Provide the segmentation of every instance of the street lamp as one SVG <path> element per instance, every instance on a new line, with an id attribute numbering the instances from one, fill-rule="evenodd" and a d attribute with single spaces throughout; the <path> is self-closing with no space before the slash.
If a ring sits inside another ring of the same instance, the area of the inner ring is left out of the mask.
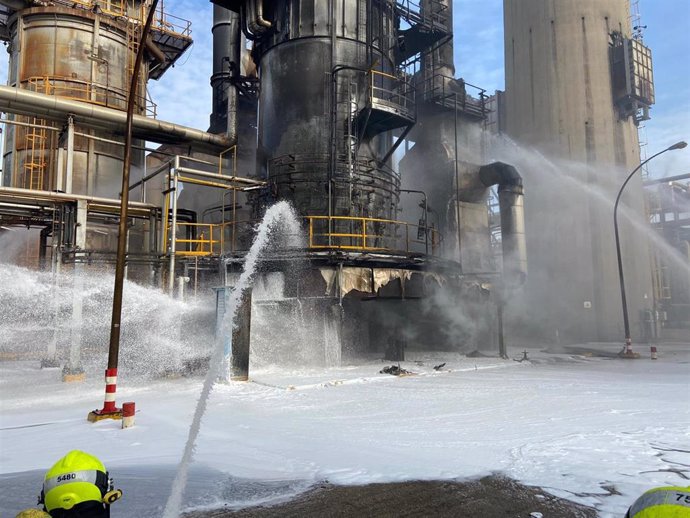
<path id="1" fill-rule="evenodd" d="M 653 155 L 639 164 L 628 176 L 619 191 L 614 206 L 614 224 L 616 248 L 618 265 L 620 287 L 624 322 L 625 342 L 624 356 L 629 357 L 634 357 L 631 347 L 631 335 L 626 296 L 624 276 L 621 252 L 619 235 L 617 211 L 620 199 L 625 188 L 628 183 L 637 171 L 641 169 L 644 165 L 656 157 L 668 151 L 677 150 L 687 147 L 686 141 L 681 141 Z"/>

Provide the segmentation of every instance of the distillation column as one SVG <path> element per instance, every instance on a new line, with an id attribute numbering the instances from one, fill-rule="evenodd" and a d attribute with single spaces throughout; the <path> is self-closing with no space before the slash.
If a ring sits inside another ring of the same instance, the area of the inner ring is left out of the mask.
<path id="1" fill-rule="evenodd" d="M 328 1 L 286 0 L 270 3 L 259 1 L 248 3 L 256 9 L 247 15 L 248 30 L 255 38 L 255 54 L 261 77 L 258 131 L 258 168 L 262 177 L 268 177 L 277 198 L 290 200 L 302 215 L 360 216 L 395 220 L 398 197 L 398 178 L 388 164 L 382 161 L 391 146 L 392 139 L 388 127 L 377 127 L 375 114 L 366 112 L 371 101 L 371 85 L 391 82 L 387 76 L 375 75 L 372 81 L 371 69 L 390 75 L 394 74 L 393 54 L 395 29 L 393 3 L 383 0 L 332 0 Z M 263 17 L 256 10 L 264 4 Z"/>

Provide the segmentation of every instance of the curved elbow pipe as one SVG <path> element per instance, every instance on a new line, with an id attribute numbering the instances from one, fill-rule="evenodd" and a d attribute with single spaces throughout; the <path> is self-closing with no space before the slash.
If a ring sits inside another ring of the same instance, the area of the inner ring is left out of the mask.
<path id="1" fill-rule="evenodd" d="M 259 36 L 272 27 L 272 23 L 263 18 L 263 5 L 262 0 L 247 0 L 247 10 L 246 14 L 248 31 L 254 36 Z"/>
<path id="2" fill-rule="evenodd" d="M 272 23 L 264 19 L 263 14 L 263 0 L 254 0 L 256 3 L 256 23 L 260 26 L 269 29 L 272 27 Z"/>
<path id="3" fill-rule="evenodd" d="M 522 177 L 514 166 L 501 162 L 495 162 L 491 164 L 483 166 L 479 169 L 479 177 L 482 183 L 487 187 L 498 185 L 500 191 L 504 189 L 512 189 L 517 188 L 522 189 Z"/>
<path id="4" fill-rule="evenodd" d="M 509 287 L 516 287 L 524 284 L 527 276 L 527 262 L 522 178 L 514 166 L 499 162 L 480 167 L 479 174 L 480 181 L 487 187 L 498 185 L 498 191 L 501 226 L 503 257 L 503 272 L 505 285 Z"/>

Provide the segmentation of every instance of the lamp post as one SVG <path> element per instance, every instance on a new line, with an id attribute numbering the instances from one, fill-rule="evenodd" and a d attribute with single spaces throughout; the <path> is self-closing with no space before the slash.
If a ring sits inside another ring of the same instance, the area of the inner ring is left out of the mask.
<path id="1" fill-rule="evenodd" d="M 635 174 L 638 171 L 647 163 L 656 157 L 668 151 L 682 149 L 687 146 L 687 142 L 681 141 L 653 155 L 639 164 L 628 176 L 619 191 L 614 206 L 614 228 L 620 287 L 624 322 L 625 342 L 625 348 L 622 356 L 631 358 L 635 357 L 631 347 L 631 335 L 628 311 L 623 267 L 619 235 L 617 211 L 618 207 L 623 191 L 628 183 Z"/>
<path id="2" fill-rule="evenodd" d="M 140 69 L 144 58 L 145 45 L 141 44 L 137 51 L 128 93 L 122 180 L 118 234 L 117 254 L 109 346 L 108 362 L 105 374 L 105 395 L 103 408 L 89 412 L 87 418 L 91 423 L 104 419 L 121 419 L 123 414 L 122 409 L 116 406 L 116 388 L 120 338 L 120 334 L 124 279 L 127 256 L 127 237 L 128 205 L 130 188 L 129 183 L 132 155 L 132 135 L 133 117 L 135 106 Z M 150 32 L 159 0 L 152 0 L 141 35 L 141 42 L 145 42 Z"/>

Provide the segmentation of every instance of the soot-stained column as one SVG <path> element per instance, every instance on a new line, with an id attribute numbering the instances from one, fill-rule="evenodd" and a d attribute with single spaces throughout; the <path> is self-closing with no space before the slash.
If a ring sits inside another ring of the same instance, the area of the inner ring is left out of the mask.
<path id="1" fill-rule="evenodd" d="M 236 324 L 232 330 L 231 361 L 231 379 L 234 381 L 248 381 L 251 327 L 251 316 L 252 294 L 251 288 L 245 291 L 235 316 L 235 320 Z"/>

